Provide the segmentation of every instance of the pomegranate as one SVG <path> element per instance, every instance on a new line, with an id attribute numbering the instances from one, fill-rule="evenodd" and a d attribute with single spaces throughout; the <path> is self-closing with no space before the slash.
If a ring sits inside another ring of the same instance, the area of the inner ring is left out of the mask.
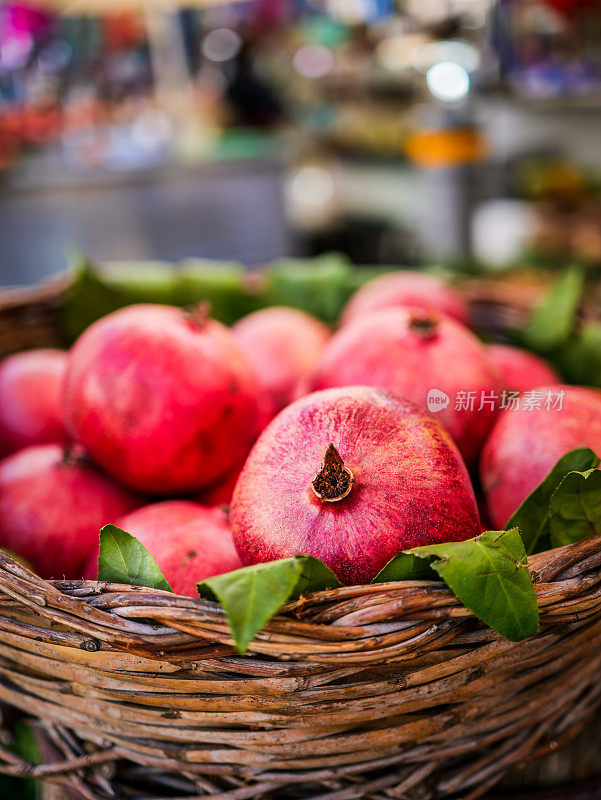
<path id="1" fill-rule="evenodd" d="M 221 509 L 204 507 L 194 502 L 174 500 L 162 502 L 142 507 L 118 520 L 115 524 L 137 538 L 153 556 L 166 579 L 176 594 L 198 597 L 196 583 L 212 576 L 240 568 L 242 564 L 234 546 L 226 515 Z M 94 579 L 98 578 L 98 547 L 82 572 L 85 578 Z"/>
<path id="2" fill-rule="evenodd" d="M 382 275 L 366 283 L 353 295 L 343 312 L 342 325 L 368 313 L 398 306 L 411 306 L 428 311 L 435 311 L 451 317 L 468 326 L 470 317 L 469 310 L 462 298 L 442 280 L 431 275 L 410 271 L 401 271 Z"/>
<path id="3" fill-rule="evenodd" d="M 502 411 L 483 449 L 480 469 L 482 486 L 486 495 L 489 515 L 496 528 L 501 529 L 523 501 L 547 475 L 556 463 L 566 452 L 581 447 L 589 447 L 601 455 L 601 394 L 596 391 L 574 386 L 552 385 L 540 388 L 530 394 L 537 406 L 522 402 L 527 396 L 522 396 L 521 407 Z"/>
<path id="4" fill-rule="evenodd" d="M 66 418 L 70 429 L 94 459 L 116 478 L 129 487 L 154 494 L 169 494 L 199 490 L 225 475 L 249 448 L 256 434 L 258 412 L 256 383 L 250 369 L 229 331 L 220 324 L 203 316 L 195 318 L 176 308 L 154 305 L 136 305 L 114 312 L 95 323 L 85 331 L 73 347 L 66 375 Z"/>
<path id="5" fill-rule="evenodd" d="M 386 391 L 370 387 L 352 386 L 313 393 L 292 403 L 275 418 L 257 440 L 236 484 L 230 513 L 235 545 L 244 564 L 248 565 L 303 554 L 321 558 L 346 585 L 369 582 L 390 559 L 403 550 L 420 545 L 471 538 L 480 533 L 476 502 L 466 468 L 451 438 L 437 419 L 420 411 L 415 405 Z"/>
<path id="6" fill-rule="evenodd" d="M 204 505 L 209 507 L 220 506 L 230 506 L 232 495 L 241 470 L 246 460 L 246 456 L 218 482 L 218 483 L 201 493 L 198 498 L 199 502 Z"/>
<path id="7" fill-rule="evenodd" d="M 315 390 L 337 386 L 360 385 L 380 386 L 416 403 L 421 408 L 435 412 L 450 432 L 467 462 L 472 463 L 477 455 L 497 412 L 498 398 L 498 377 L 487 356 L 485 347 L 468 329 L 451 319 L 435 313 L 407 307 L 399 307 L 364 316 L 340 330 L 329 343 L 311 379 L 311 388 Z"/>
<path id="8" fill-rule="evenodd" d="M 63 420 L 62 407 L 63 382 L 67 364 L 67 352 L 55 349 L 37 349 L 9 356 L 0 363 L 0 454 L 6 455 L 30 445 L 55 442 L 66 442 L 68 437 Z"/>
<path id="9" fill-rule="evenodd" d="M 328 329 L 318 320 L 299 310 L 285 307 L 272 307 L 257 311 L 247 316 L 235 325 L 232 330 L 235 338 L 257 378 L 260 389 L 265 398 L 266 412 L 265 424 L 280 410 L 298 396 L 299 384 L 315 366 L 330 336 Z"/>
<path id="10" fill-rule="evenodd" d="M 79 456 L 66 453 L 60 445 L 48 444 L 29 447 L 8 457 L 0 465 L 0 543 L 24 558 L 45 578 L 80 578 L 83 563 L 98 545 L 99 530 L 105 524 L 110 523 L 141 504 L 142 499 L 121 488 Z"/>
<path id="11" fill-rule="evenodd" d="M 526 392 L 539 386 L 556 384 L 561 382 L 559 375 L 550 364 L 543 359 L 523 349 L 505 345 L 489 345 L 487 349 L 488 355 L 500 374 L 502 387 L 509 391 Z"/>

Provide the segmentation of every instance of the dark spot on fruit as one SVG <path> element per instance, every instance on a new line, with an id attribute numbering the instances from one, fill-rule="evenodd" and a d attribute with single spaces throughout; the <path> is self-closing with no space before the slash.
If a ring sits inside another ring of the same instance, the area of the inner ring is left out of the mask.
<path id="1" fill-rule="evenodd" d="M 205 455 L 210 455 L 213 451 L 213 442 L 212 437 L 208 434 L 201 431 L 196 437 L 195 442 L 195 446 Z"/>
<path id="2" fill-rule="evenodd" d="M 236 382 L 234 381 L 230 381 L 229 385 L 229 389 L 230 393 L 235 394 L 238 392 L 238 386 Z"/>
<path id="3" fill-rule="evenodd" d="M 195 558 L 197 554 L 196 551 L 192 550 L 186 554 L 187 556 L 187 558 L 191 559 Z"/>

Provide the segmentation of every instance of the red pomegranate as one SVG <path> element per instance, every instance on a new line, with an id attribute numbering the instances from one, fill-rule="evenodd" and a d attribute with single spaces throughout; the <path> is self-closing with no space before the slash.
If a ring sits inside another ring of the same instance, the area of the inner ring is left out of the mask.
<path id="1" fill-rule="evenodd" d="M 285 307 L 271 307 L 254 312 L 241 320 L 232 329 L 235 338 L 257 378 L 260 389 L 265 398 L 267 421 L 298 396 L 299 383 L 315 366 L 330 336 L 328 329 L 318 320 L 299 310 Z"/>
<path id="2" fill-rule="evenodd" d="M 561 382 L 560 376 L 549 363 L 540 357 L 523 349 L 505 345 L 489 345 L 487 349 L 488 355 L 500 374 L 502 387 L 508 391 L 526 392 L 539 386 L 557 384 Z"/>
<path id="3" fill-rule="evenodd" d="M 601 393 L 580 387 L 552 385 L 540 388 L 521 396 L 520 408 L 508 409 L 502 412 L 483 449 L 480 469 L 482 486 L 485 492 L 490 517 L 496 528 L 501 529 L 523 501 L 547 475 L 556 463 L 566 452 L 581 447 L 589 447 L 601 456 Z"/>
<path id="4" fill-rule="evenodd" d="M 487 356 L 485 347 L 468 329 L 447 317 L 418 309 L 400 307 L 364 316 L 340 330 L 329 343 L 312 377 L 311 388 L 317 390 L 336 386 L 365 385 L 378 386 L 392 391 L 437 415 L 450 432 L 467 462 L 471 463 L 476 457 L 497 412 L 499 387 L 497 374 Z"/>
<path id="5" fill-rule="evenodd" d="M 143 500 L 120 487 L 80 457 L 66 454 L 60 445 L 47 444 L 27 448 L 6 458 L 0 465 L 0 544 L 26 559 L 45 578 L 80 578 L 83 564 L 91 552 L 97 547 L 100 527 L 112 522 L 141 504 Z"/>
<path id="6" fill-rule="evenodd" d="M 249 456 L 235 488 L 230 514 L 235 545 L 244 564 L 248 565 L 304 554 L 322 559 L 346 585 L 369 582 L 386 563 L 400 551 L 420 545 L 471 538 L 480 533 L 476 502 L 465 466 L 448 433 L 435 418 L 420 411 L 415 405 L 383 390 L 356 386 L 317 392 L 297 400 L 281 412 L 262 433 Z"/>
<path id="7" fill-rule="evenodd" d="M 55 349 L 36 349 L 9 356 L 0 363 L 0 455 L 6 455 L 33 444 L 66 442 L 68 438 L 63 420 L 62 403 L 63 382 L 67 364 L 67 352 Z"/>
<path id="8" fill-rule="evenodd" d="M 346 324 L 368 313 L 399 306 L 410 306 L 444 314 L 468 326 L 470 317 L 469 310 L 462 298 L 442 280 L 431 275 L 412 271 L 399 271 L 380 276 L 364 284 L 352 297 L 344 310 L 342 317 L 342 324 Z"/>
<path id="9" fill-rule="evenodd" d="M 229 471 L 225 477 L 221 479 L 218 483 L 200 493 L 198 499 L 201 504 L 209 507 L 222 506 L 230 506 L 232 495 L 241 470 L 246 460 L 246 456 Z"/>
<path id="10" fill-rule="evenodd" d="M 175 594 L 197 597 L 196 583 L 212 576 L 240 568 L 242 564 L 234 546 L 226 515 L 221 509 L 204 507 L 190 501 L 166 501 L 142 507 L 118 520 L 115 524 L 137 538 L 152 555 Z M 85 578 L 94 579 L 98 578 L 98 547 L 82 572 Z"/>
<path id="11" fill-rule="evenodd" d="M 176 308 L 154 305 L 136 305 L 114 312 L 95 323 L 82 335 L 72 350 L 66 377 L 66 416 L 69 427 L 93 458 L 111 474 L 129 487 L 154 494 L 170 494 L 198 490 L 214 482 L 228 471 L 249 448 L 256 434 L 257 418 L 257 387 L 250 369 L 229 331 L 222 325 L 207 318 L 195 318 Z"/>

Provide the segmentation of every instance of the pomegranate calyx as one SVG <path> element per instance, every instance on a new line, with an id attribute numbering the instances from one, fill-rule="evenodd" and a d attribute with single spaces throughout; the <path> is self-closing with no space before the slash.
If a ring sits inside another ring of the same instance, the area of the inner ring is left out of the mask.
<path id="1" fill-rule="evenodd" d="M 420 337 L 426 339 L 432 338 L 437 335 L 439 319 L 431 313 L 429 314 L 417 314 L 410 319 L 408 328 L 411 332 Z"/>
<path id="2" fill-rule="evenodd" d="M 312 490 L 316 497 L 323 502 L 337 502 L 348 496 L 352 490 L 354 479 L 353 473 L 344 463 L 335 446 L 331 442 L 326 451 L 322 467 L 316 475 L 311 484 Z"/>
<path id="3" fill-rule="evenodd" d="M 195 305 L 188 308 L 186 312 L 189 320 L 192 325 L 199 330 L 202 331 L 205 327 L 210 318 L 211 308 L 211 303 L 207 299 L 199 302 Z"/>

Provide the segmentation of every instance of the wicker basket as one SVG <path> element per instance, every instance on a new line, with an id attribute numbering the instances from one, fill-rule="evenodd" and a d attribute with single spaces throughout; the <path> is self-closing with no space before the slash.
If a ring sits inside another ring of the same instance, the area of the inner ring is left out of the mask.
<path id="1" fill-rule="evenodd" d="M 31 775 L 67 785 L 89 800 L 120 798 L 307 798 L 318 800 L 479 797 L 512 766 L 543 756 L 574 737 L 601 704 L 601 537 L 530 557 L 541 614 L 539 632 L 530 640 L 510 644 L 479 623 L 441 583 L 409 582 L 343 588 L 308 596 L 286 606 L 251 643 L 248 656 L 236 655 L 220 605 L 153 590 L 82 581 L 44 581 L 0 552 L 0 701 L 34 719 L 55 753 L 47 763 L 34 767 L 0 745 L 0 772 Z M 8 348 L 53 341 L 52 315 L 60 285 L 0 304 L 0 343 Z M 10 331 L 16 319 L 29 329 Z"/>

